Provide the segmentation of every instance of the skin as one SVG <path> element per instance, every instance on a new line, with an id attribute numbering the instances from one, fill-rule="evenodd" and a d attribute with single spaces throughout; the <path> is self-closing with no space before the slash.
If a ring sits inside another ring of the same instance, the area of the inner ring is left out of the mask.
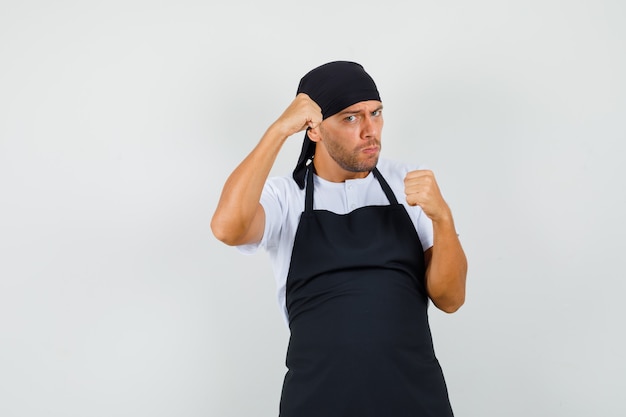
<path id="1" fill-rule="evenodd" d="M 317 175 L 331 182 L 343 182 L 348 179 L 365 178 L 375 166 L 380 155 L 383 120 L 381 103 L 375 100 L 356 103 L 340 112 L 323 120 L 320 107 L 305 94 L 299 94 L 276 121 L 267 130 L 257 145 L 232 173 L 227 180 L 211 223 L 212 231 L 217 238 L 228 245 L 238 245 L 259 242 L 263 235 L 266 214 L 259 202 L 262 191 L 276 157 L 288 137 L 309 128 L 308 137 L 316 143 L 314 162 Z M 416 170 L 408 173 L 404 179 L 407 204 L 414 206 L 418 205 L 433 222 L 434 245 L 424 252 L 426 263 L 426 287 L 429 297 L 438 308 L 449 313 L 456 311 L 464 304 L 467 267 L 467 261 L 455 229 L 451 210 L 443 198 L 433 173 L 427 170 Z"/>
<path id="2" fill-rule="evenodd" d="M 317 144 L 314 162 L 317 174 L 323 178 L 335 182 L 342 182 L 347 179 L 364 178 L 375 167 L 379 157 L 381 145 L 380 138 L 383 125 L 382 104 L 378 101 L 364 101 L 353 105 L 330 117 L 308 132 L 309 138 Z"/>

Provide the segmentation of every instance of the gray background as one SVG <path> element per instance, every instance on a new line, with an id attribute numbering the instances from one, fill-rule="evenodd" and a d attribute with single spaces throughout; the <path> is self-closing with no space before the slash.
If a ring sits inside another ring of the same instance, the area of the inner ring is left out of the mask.
<path id="1" fill-rule="evenodd" d="M 445 372 L 457 416 L 624 416 L 625 357 L 623 245 L 625 208 L 623 153 L 626 136 L 626 4 L 622 1 L 372 1 L 348 2 L 234 1 L 225 6 L 205 1 L 1 1 L 0 14 L 0 416 L 276 416 L 288 334 L 275 299 L 274 281 L 266 254 L 246 257 L 214 240 L 208 226 L 225 178 L 293 98 L 300 76 L 327 60 L 346 59 L 361 62 L 377 82 L 385 104 L 384 156 L 428 165 L 434 170 L 455 216 L 470 263 L 467 303 L 456 315 L 430 311 L 437 352 Z M 298 154 L 301 134 L 286 144 L 273 173 L 288 174 Z"/>

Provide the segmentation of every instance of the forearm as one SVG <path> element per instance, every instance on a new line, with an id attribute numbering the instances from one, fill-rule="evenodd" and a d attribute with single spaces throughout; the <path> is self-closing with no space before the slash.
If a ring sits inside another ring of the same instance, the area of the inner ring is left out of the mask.
<path id="1" fill-rule="evenodd" d="M 467 260 L 454 226 L 454 222 L 451 214 L 442 219 L 433 222 L 434 241 L 426 273 L 426 282 L 428 294 L 435 305 L 440 309 L 446 312 L 451 313 L 459 309 L 465 301 L 465 288 L 467 268 Z"/>
<path id="2" fill-rule="evenodd" d="M 225 184 L 219 201 L 211 222 L 211 228 L 215 236 L 220 240 L 228 244 L 240 244 L 248 232 L 257 213 L 262 190 L 277 156 L 287 137 L 274 123 L 266 132 L 257 145 L 230 175 Z"/>

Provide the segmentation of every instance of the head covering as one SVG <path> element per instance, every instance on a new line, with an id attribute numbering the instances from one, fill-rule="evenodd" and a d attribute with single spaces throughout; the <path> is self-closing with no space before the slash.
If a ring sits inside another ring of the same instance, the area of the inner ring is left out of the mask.
<path id="1" fill-rule="evenodd" d="M 320 66 L 307 73 L 300 81 L 297 93 L 305 93 L 320 106 L 322 112 L 323 120 L 358 102 L 370 100 L 381 100 L 376 86 L 372 78 L 368 75 L 360 64 L 346 61 L 335 61 Z M 305 133 L 301 154 L 293 174 L 294 179 L 301 189 L 303 189 L 308 161 L 312 158 L 315 152 L 315 142 L 310 140 L 307 133 Z"/>

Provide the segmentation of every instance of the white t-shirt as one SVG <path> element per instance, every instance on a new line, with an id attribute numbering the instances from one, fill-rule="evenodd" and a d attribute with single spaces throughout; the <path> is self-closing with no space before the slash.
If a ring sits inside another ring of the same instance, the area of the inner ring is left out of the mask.
<path id="1" fill-rule="evenodd" d="M 295 236 L 301 214 L 304 210 L 305 190 L 301 190 L 291 176 L 269 178 L 264 187 L 260 202 L 265 212 L 265 227 L 262 240 L 258 244 L 242 245 L 237 247 L 241 252 L 249 254 L 256 252 L 259 247 L 264 248 L 269 252 L 276 281 L 279 305 L 287 321 L 288 317 L 285 302 L 285 288 Z M 363 206 L 376 205 L 386 205 L 390 204 L 377 180 L 371 172 L 366 178 L 347 180 L 342 183 L 330 182 L 314 175 L 314 210 L 326 210 L 339 214 L 345 214 Z M 417 231 L 424 250 L 433 246 L 433 231 L 431 222 L 419 206 L 408 206 L 404 192 L 404 179 L 407 173 L 420 168 L 419 166 L 385 160 L 380 158 L 377 167 L 390 186 L 398 201 L 404 205 Z"/>

